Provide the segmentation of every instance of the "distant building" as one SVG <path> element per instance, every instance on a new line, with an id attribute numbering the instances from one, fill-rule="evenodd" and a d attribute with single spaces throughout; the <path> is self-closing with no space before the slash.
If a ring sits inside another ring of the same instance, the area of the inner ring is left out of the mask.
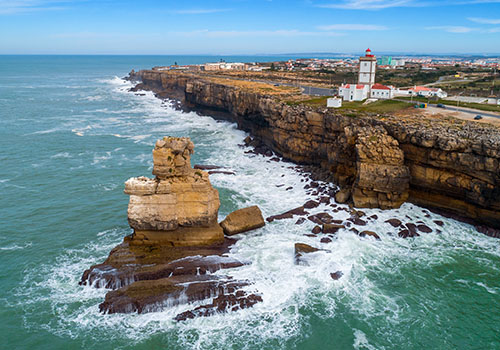
<path id="1" fill-rule="evenodd" d="M 221 69 L 221 63 L 205 63 L 203 67 L 205 71 L 216 71 Z"/>
<path id="2" fill-rule="evenodd" d="M 217 63 L 205 63 L 203 66 L 203 70 L 208 71 L 229 70 L 246 70 L 249 66 L 243 63 L 237 63 L 239 62 L 233 63 L 219 62 Z"/>
<path id="3" fill-rule="evenodd" d="M 377 64 L 380 66 L 388 66 L 392 65 L 392 57 L 390 56 L 384 56 L 377 59 Z"/>
<path id="4" fill-rule="evenodd" d="M 447 97 L 447 93 L 441 89 L 439 88 L 431 88 L 423 86 L 414 86 L 414 88 L 410 89 L 409 88 L 410 94 L 411 94 L 424 97 L 434 97 L 445 98 Z"/>
<path id="5" fill-rule="evenodd" d="M 500 98 L 499 98 L 495 96 L 489 96 L 487 100 L 487 103 L 493 105 L 500 105 Z"/>
<path id="6" fill-rule="evenodd" d="M 334 97 L 332 98 L 328 98 L 327 101 L 327 107 L 330 108 L 340 108 L 342 105 L 342 100 L 343 99 Z"/>

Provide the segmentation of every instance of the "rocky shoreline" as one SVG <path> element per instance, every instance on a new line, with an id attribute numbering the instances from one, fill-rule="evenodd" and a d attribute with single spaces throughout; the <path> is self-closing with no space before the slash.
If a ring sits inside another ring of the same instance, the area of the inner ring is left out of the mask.
<path id="1" fill-rule="evenodd" d="M 217 118 L 224 118 L 236 122 L 239 128 L 251 133 L 255 143 L 299 164 L 315 165 L 330 174 L 333 181 L 343 189 L 343 200 L 359 208 L 396 208 L 407 201 L 455 218 L 464 218 L 476 224 L 481 231 L 492 236 L 497 236 L 500 223 L 500 130 L 493 126 L 463 121 L 449 118 L 441 120 L 415 115 L 401 116 L 335 111 L 301 105 L 289 105 L 275 96 L 260 94 L 194 74 L 145 70 L 130 73 L 129 79 L 138 82 L 134 90 L 152 90 L 160 97 L 179 100 L 179 106 L 185 109 L 202 111 Z"/>

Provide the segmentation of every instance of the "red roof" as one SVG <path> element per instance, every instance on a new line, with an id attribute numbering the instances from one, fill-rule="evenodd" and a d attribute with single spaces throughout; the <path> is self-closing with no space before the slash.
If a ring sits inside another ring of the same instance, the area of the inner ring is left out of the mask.
<path id="1" fill-rule="evenodd" d="M 378 90 L 391 90 L 390 88 L 381 84 L 377 83 L 372 86 L 372 91 L 373 89 Z"/>
<path id="2" fill-rule="evenodd" d="M 364 85 L 360 84 L 357 84 L 355 87 L 355 89 L 364 89 Z M 350 86 L 352 85 L 348 84 L 344 86 L 344 88 L 349 89 L 352 87 Z"/>
<path id="3" fill-rule="evenodd" d="M 416 86 L 412 89 L 409 89 L 416 92 L 423 91 L 432 91 L 432 89 L 422 86 Z"/>

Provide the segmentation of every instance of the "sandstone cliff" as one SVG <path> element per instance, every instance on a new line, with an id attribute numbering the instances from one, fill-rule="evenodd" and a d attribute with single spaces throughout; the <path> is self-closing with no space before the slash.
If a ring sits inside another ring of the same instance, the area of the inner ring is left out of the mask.
<path id="1" fill-rule="evenodd" d="M 208 111 L 214 115 L 221 115 L 235 121 L 241 129 L 248 131 L 279 154 L 298 163 L 318 165 L 333 173 L 338 184 L 351 190 L 353 203 L 359 207 L 396 208 L 406 201 L 473 219 L 478 222 L 500 229 L 500 130 L 493 126 L 451 119 L 433 119 L 412 115 L 405 116 L 375 115 L 319 109 L 298 105 L 289 105 L 275 96 L 257 93 L 211 80 L 200 75 L 146 70 L 131 74 L 130 79 L 142 82 L 135 88 L 153 90 L 161 96 L 180 99 L 186 108 Z"/>

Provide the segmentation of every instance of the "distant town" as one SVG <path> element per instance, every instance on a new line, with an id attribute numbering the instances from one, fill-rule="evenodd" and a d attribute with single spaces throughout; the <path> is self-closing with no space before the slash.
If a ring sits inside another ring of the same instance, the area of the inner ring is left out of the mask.
<path id="1" fill-rule="evenodd" d="M 195 65 L 175 65 L 157 67 L 153 70 L 167 70 L 194 71 L 207 74 L 213 74 L 244 78 L 275 79 L 277 83 L 286 84 L 295 79 L 297 85 L 301 84 L 331 89 L 330 95 L 335 99 L 329 101 L 329 107 L 340 107 L 342 102 L 405 98 L 416 98 L 422 102 L 422 98 L 438 101 L 475 104 L 500 105 L 500 85 L 497 81 L 500 68 L 500 57 L 485 58 L 455 57 L 442 57 L 386 56 L 376 57 L 369 48 L 362 57 L 322 58 L 305 58 L 271 62 L 211 62 Z"/>

